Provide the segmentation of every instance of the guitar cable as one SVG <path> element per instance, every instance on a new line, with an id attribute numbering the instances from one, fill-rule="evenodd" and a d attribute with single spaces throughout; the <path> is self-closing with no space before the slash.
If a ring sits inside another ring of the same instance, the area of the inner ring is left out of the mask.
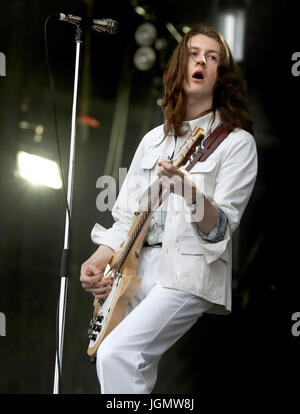
<path id="1" fill-rule="evenodd" d="M 51 99 L 54 122 L 55 136 L 58 155 L 58 163 L 61 176 L 62 180 L 62 184 L 66 209 L 68 216 L 70 229 L 71 227 L 71 217 L 70 208 L 68 203 L 66 187 L 64 174 L 63 170 L 60 143 L 58 135 L 57 117 L 56 113 L 55 94 L 53 74 L 52 72 L 49 55 L 47 35 L 47 26 L 51 18 L 52 19 L 57 19 L 57 13 L 54 13 L 47 17 L 44 26 L 44 36 L 46 59 L 49 77 L 51 94 Z M 56 353 L 58 368 L 58 376 L 59 380 L 58 385 L 58 389 L 59 395 L 61 392 L 61 363 L 59 353 L 59 300 L 58 300 L 56 312 Z M 62 262 L 68 259 L 68 257 L 65 250 L 63 250 L 62 258 Z M 70 237 L 71 230 L 69 231 L 69 239 Z"/>

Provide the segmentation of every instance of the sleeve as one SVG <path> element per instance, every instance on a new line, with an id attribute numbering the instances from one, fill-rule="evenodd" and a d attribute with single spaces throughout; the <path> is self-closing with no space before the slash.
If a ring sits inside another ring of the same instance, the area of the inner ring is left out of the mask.
<path id="1" fill-rule="evenodd" d="M 241 130 L 232 132 L 232 140 L 225 153 L 218 173 L 216 179 L 216 183 L 213 200 L 217 208 L 221 209 L 227 217 L 229 226 L 230 236 L 238 226 L 253 190 L 257 174 L 257 151 L 255 141 L 252 135 L 245 131 Z"/>
<path id="2" fill-rule="evenodd" d="M 113 249 L 115 252 L 119 250 L 121 245 L 126 238 L 133 221 L 134 217 L 136 202 L 140 194 L 140 187 L 138 177 L 139 163 L 143 155 L 143 139 L 136 150 L 136 151 L 125 179 L 123 183 L 116 201 L 112 209 L 112 215 L 115 222 L 110 229 L 106 229 L 97 223 L 93 228 L 91 234 L 91 238 L 94 243 L 99 245 L 102 244 L 106 245 Z"/>
<path id="3" fill-rule="evenodd" d="M 198 228 L 198 232 L 201 238 L 208 241 L 212 243 L 216 243 L 223 240 L 224 239 L 227 227 L 228 220 L 224 212 L 219 208 L 218 209 L 218 218 L 216 226 L 212 229 L 210 233 L 207 235 L 200 230 L 200 228 Z"/>
<path id="4" fill-rule="evenodd" d="M 199 228 L 195 222 L 193 227 L 196 236 L 201 244 L 203 250 L 205 251 L 207 262 L 210 263 L 216 260 L 224 254 L 233 233 L 238 226 L 253 190 L 257 174 L 257 154 L 256 145 L 253 136 L 244 130 L 238 130 L 231 133 L 227 139 L 230 140 L 224 149 L 217 174 L 215 180 L 215 186 L 213 195 L 209 198 L 215 207 L 223 212 L 227 219 L 227 224 L 225 227 L 225 233 L 222 240 L 218 239 L 213 242 L 204 239 L 199 233 Z"/>

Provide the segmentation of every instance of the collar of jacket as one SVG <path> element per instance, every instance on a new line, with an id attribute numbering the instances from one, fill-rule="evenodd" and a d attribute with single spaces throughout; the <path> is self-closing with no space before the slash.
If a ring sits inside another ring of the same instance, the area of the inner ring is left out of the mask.
<path id="1" fill-rule="evenodd" d="M 204 131 L 205 134 L 204 139 L 206 139 L 216 127 L 220 124 L 221 120 L 220 116 L 219 111 L 216 111 L 216 113 L 215 118 L 213 123 L 211 123 L 212 119 L 213 113 L 211 112 L 199 118 L 188 121 L 184 121 L 189 124 L 190 129 L 190 133 L 193 133 L 192 132 L 196 126 L 197 126 L 201 127 Z"/>
<path id="2" fill-rule="evenodd" d="M 207 114 L 201 117 L 188 121 L 184 121 L 184 125 L 188 126 L 188 131 L 186 135 L 187 138 L 192 132 L 195 127 L 198 126 L 204 129 L 205 134 L 204 139 L 206 139 L 213 130 L 218 126 L 221 121 L 219 111 L 216 111 L 215 121 L 211 125 L 212 115 L 212 111 Z M 160 132 L 160 133 L 156 135 L 157 136 L 153 138 L 149 144 L 150 147 L 155 147 L 159 145 L 165 138 L 166 137 L 163 129 L 163 125 L 161 125 Z M 172 136 L 173 138 L 173 135 L 169 135 Z"/>

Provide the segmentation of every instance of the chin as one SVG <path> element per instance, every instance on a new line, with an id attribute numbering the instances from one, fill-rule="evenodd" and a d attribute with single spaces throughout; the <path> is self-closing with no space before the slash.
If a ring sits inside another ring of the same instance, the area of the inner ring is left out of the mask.
<path id="1" fill-rule="evenodd" d="M 185 92 L 187 97 L 189 98 L 200 99 L 207 99 L 208 97 L 208 95 L 202 91 L 199 91 L 199 89 L 197 90 L 190 90 Z"/>

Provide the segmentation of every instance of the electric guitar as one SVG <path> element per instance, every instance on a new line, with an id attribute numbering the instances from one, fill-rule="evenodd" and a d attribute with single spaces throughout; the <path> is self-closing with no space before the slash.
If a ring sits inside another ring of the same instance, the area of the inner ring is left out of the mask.
<path id="1" fill-rule="evenodd" d="M 97 350 L 99 346 L 104 339 L 122 320 L 126 307 L 137 291 L 141 278 L 136 275 L 136 268 L 145 237 L 150 223 L 153 212 L 160 206 L 166 197 L 164 193 L 160 182 L 159 187 L 154 196 L 151 194 L 147 208 L 142 212 L 135 213 L 136 216 L 120 251 L 116 252 L 105 272 L 103 279 L 113 279 L 112 289 L 106 299 L 99 299 L 95 298 L 93 305 L 93 312 L 88 333 L 89 343 L 87 352 L 90 357 L 91 362 L 95 362 Z M 178 167 L 184 166 L 188 161 L 192 162 L 193 156 L 198 148 L 200 142 L 204 136 L 204 130 L 199 127 L 195 127 L 194 131 L 185 141 L 180 149 L 178 154 L 172 162 Z M 151 186 L 147 189 L 151 192 Z"/>

